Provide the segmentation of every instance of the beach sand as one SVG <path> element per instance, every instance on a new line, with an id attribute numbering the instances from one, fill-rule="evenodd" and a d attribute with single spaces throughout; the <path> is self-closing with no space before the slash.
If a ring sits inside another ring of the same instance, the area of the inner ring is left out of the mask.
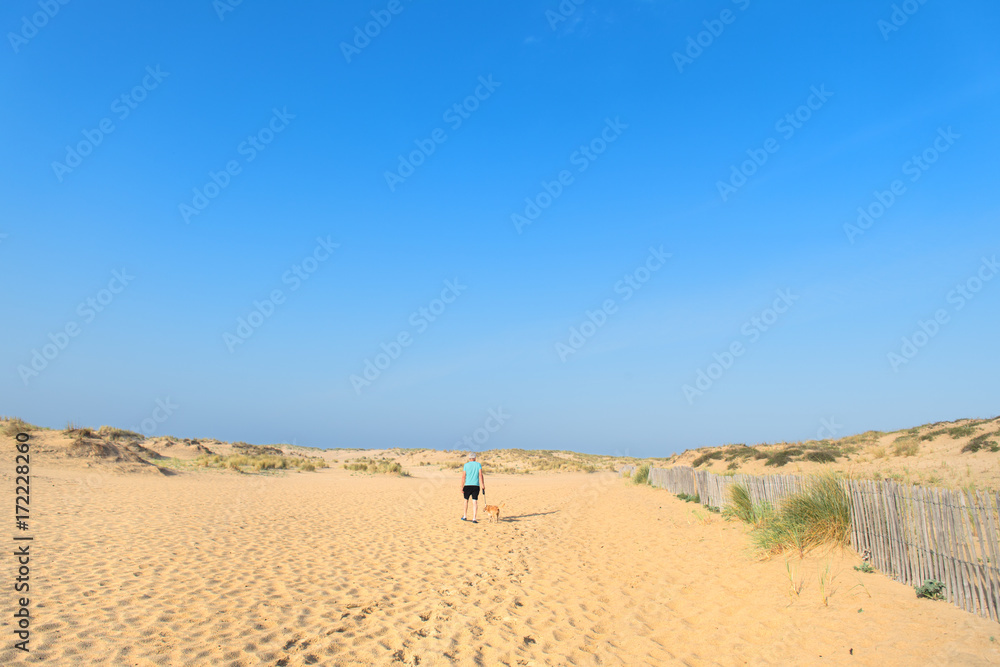
<path id="1" fill-rule="evenodd" d="M 128 474 L 56 467 L 32 469 L 31 654 L 14 650 L 12 614 L 3 612 L 0 664 L 93 665 L 733 665 L 754 664 L 809 665 L 1000 664 L 1000 626 L 945 603 L 916 599 L 913 588 L 851 569 L 860 560 L 849 552 L 780 557 L 762 562 L 750 555 L 746 528 L 660 490 L 634 486 L 612 473 L 490 476 L 488 502 L 506 502 L 502 524 L 462 522 L 458 472 L 413 468 L 413 478 L 351 474 L 341 469 L 270 476 L 230 473 Z M 4 609 L 13 609 L 11 556 L 4 558 Z M 2 484 L 13 492 L 12 464 L 3 466 Z"/>

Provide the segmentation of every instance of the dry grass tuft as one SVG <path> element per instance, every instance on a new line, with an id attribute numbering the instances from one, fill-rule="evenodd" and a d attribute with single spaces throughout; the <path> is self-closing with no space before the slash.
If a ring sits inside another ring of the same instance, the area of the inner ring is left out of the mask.
<path id="1" fill-rule="evenodd" d="M 385 458 L 376 459 L 372 458 L 363 457 L 351 463 L 345 463 L 343 467 L 348 470 L 368 473 L 373 474 L 393 474 L 401 476 L 409 476 L 398 461 Z"/>
<path id="2" fill-rule="evenodd" d="M 773 518 L 765 522 L 754 534 L 754 542 L 759 550 L 767 554 L 775 554 L 794 549 L 802 553 L 809 549 L 825 544 L 845 545 L 849 544 L 850 526 L 850 511 L 848 497 L 834 477 L 828 475 L 815 478 L 807 490 L 786 498 Z"/>
<path id="3" fill-rule="evenodd" d="M 13 437 L 22 432 L 26 433 L 35 430 L 39 430 L 39 427 L 26 422 L 17 417 L 2 417 L 6 422 L 0 431 L 4 435 Z"/>

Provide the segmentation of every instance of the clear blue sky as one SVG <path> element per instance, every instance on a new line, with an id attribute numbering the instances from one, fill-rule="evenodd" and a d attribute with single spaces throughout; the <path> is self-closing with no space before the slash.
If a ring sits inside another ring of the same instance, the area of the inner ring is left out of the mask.
<path id="1" fill-rule="evenodd" d="M 998 412 L 1000 281 L 983 261 L 1000 253 L 1000 130 L 1000 7 L 989 1 L 911 3 L 894 18 L 892 2 L 795 3 L 610 1 L 547 2 L 253 2 L 102 3 L 13 0 L 0 9 L 2 120 L 0 267 L 5 322 L 0 332 L 0 411 L 48 426 L 113 424 L 158 434 L 320 446 L 449 448 L 478 433 L 482 447 L 525 447 L 658 456 L 702 445 L 815 438 L 827 419 L 838 435 Z M 401 335 L 409 344 L 392 360 L 377 354 Z M 859 206 L 881 214 L 854 230 Z M 239 317 L 261 325 L 240 330 Z"/>

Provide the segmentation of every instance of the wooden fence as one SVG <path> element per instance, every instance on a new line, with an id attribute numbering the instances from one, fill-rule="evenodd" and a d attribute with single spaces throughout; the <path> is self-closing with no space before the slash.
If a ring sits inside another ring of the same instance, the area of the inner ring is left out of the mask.
<path id="1" fill-rule="evenodd" d="M 1000 494 L 969 490 L 953 490 L 900 485 L 888 480 L 840 480 L 850 502 L 852 546 L 879 570 L 902 583 L 918 587 L 930 578 L 945 583 L 945 598 L 965 610 L 1000 622 Z M 735 484 L 744 485 L 754 503 L 766 502 L 777 508 L 787 496 L 805 489 L 808 479 L 802 476 L 784 475 L 763 476 L 741 475 L 723 476 L 682 466 L 664 469 L 651 467 L 649 478 L 651 486 L 697 497 L 703 505 L 722 509 L 730 502 L 729 488 Z M 636 466 L 624 466 L 620 472 L 634 474 Z"/>

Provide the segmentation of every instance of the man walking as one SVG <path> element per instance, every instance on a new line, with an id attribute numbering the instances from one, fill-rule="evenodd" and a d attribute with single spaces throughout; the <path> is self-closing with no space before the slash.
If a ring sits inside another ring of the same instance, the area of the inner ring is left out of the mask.
<path id="1" fill-rule="evenodd" d="M 482 466 L 476 459 L 476 453 L 470 452 L 468 461 L 464 464 L 462 472 L 462 488 L 465 501 L 465 509 L 462 518 L 463 521 L 467 520 L 469 500 L 471 497 L 473 506 L 473 513 L 472 522 L 477 524 L 477 518 L 478 500 L 480 492 L 485 496 L 486 491 Z"/>

